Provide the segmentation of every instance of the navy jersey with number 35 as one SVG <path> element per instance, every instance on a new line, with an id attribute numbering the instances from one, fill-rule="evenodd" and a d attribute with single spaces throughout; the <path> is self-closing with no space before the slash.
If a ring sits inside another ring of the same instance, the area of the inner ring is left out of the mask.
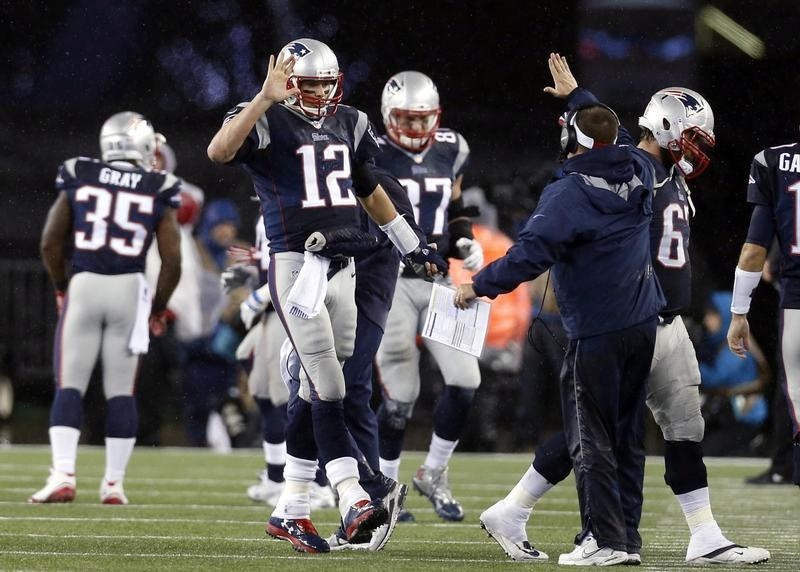
<path id="1" fill-rule="evenodd" d="M 177 208 L 180 203 L 180 180 L 172 174 L 160 171 L 147 171 L 126 162 L 106 163 L 96 159 L 77 157 L 65 161 L 59 168 L 55 185 L 57 190 L 66 192 L 73 218 L 74 253 L 72 259 L 72 274 L 85 271 L 99 274 L 110 275 L 144 272 L 146 255 L 160 220 L 166 208 Z"/>
<path id="2" fill-rule="evenodd" d="M 370 160 L 380 149 L 366 114 L 351 107 L 340 104 L 335 115 L 314 121 L 280 103 L 270 107 L 258 121 L 234 159 L 238 163 L 242 163 L 252 178 L 255 190 L 260 200 L 270 252 L 303 251 L 306 237 L 314 231 L 346 226 L 359 226 L 357 194 L 363 190 L 355 189 L 352 180 L 352 167 Z M 241 104 L 228 112 L 225 121 L 229 120 L 243 109 L 246 104 Z M 363 189 L 367 196 L 373 189 Z"/>
<path id="3" fill-rule="evenodd" d="M 781 254 L 781 276 L 782 280 L 781 297 L 781 308 L 800 309 L 800 144 L 794 143 L 763 150 L 755 156 L 752 163 L 747 194 L 748 203 L 769 207 L 772 211 Z"/>

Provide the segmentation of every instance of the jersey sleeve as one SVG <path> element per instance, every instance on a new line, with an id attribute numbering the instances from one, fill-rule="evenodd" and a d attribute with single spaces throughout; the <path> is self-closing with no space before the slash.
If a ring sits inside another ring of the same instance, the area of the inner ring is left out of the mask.
<path id="1" fill-rule="evenodd" d="M 72 182 L 76 180 L 76 165 L 79 158 L 71 158 L 60 165 L 57 171 L 55 182 L 55 188 L 57 193 L 70 187 Z"/>
<path id="2" fill-rule="evenodd" d="M 260 117 L 231 162 L 236 164 L 249 162 L 252 158 L 255 151 L 261 149 L 267 148 L 270 143 L 270 136 L 268 120 L 266 114 Z M 239 104 L 227 112 L 223 120 L 223 125 L 227 123 L 244 110 L 248 103 L 246 102 Z"/>
<path id="3" fill-rule="evenodd" d="M 763 150 L 756 155 L 752 161 L 748 184 L 747 195 L 747 201 L 752 204 L 768 206 L 772 206 L 774 194 L 770 170 L 768 166 L 765 151 Z"/>
<path id="4" fill-rule="evenodd" d="M 165 177 L 164 181 L 159 189 L 157 197 L 157 202 L 163 207 L 167 207 L 176 209 L 180 207 L 180 200 L 181 180 L 176 176 L 170 173 L 165 173 Z"/>
<path id="5" fill-rule="evenodd" d="M 457 145 L 457 150 L 453 165 L 453 178 L 454 180 L 463 174 L 468 164 L 470 152 L 469 146 L 465 138 L 460 134 L 456 133 Z"/>
<path id="6" fill-rule="evenodd" d="M 366 114 L 359 110 L 354 131 L 354 148 L 355 152 L 354 161 L 357 164 L 363 164 L 379 154 L 381 150 L 373 127 Z"/>

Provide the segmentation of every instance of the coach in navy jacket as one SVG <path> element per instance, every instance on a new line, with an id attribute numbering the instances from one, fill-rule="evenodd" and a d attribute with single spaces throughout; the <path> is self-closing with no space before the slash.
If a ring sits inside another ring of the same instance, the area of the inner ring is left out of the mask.
<path id="1" fill-rule="evenodd" d="M 627 147 L 611 144 L 616 138 L 619 121 L 610 109 L 594 103 L 566 118 L 577 130 L 577 143 L 567 144 L 568 159 L 563 165 L 563 177 L 549 184 L 515 245 L 502 258 L 488 265 L 474 277 L 474 283 L 461 286 L 456 293 L 455 305 L 464 309 L 475 296 L 496 297 L 552 268 L 555 289 L 565 328 L 570 340 L 561 379 L 561 392 L 565 429 L 576 476 L 583 528 L 575 543 L 581 545 L 591 531 L 607 565 L 626 561 L 627 536 L 619 482 L 642 475 L 644 389 L 654 348 L 658 313 L 665 302 L 651 265 L 649 233 L 654 175 L 652 166 Z"/>

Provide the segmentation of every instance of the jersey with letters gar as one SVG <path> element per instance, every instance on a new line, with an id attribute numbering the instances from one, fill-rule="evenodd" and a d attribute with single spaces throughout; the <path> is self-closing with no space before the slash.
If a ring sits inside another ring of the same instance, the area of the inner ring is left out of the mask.
<path id="1" fill-rule="evenodd" d="M 752 162 L 746 201 L 752 204 L 765 206 L 772 210 L 776 232 L 780 248 L 781 308 L 800 309 L 800 144 L 795 143 L 764 149 L 755 156 Z"/>

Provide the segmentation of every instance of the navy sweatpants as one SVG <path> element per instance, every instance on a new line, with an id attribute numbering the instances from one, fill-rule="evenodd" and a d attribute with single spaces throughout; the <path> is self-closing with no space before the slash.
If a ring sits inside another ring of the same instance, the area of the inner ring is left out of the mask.
<path id="1" fill-rule="evenodd" d="M 657 323 L 655 315 L 651 320 L 623 330 L 570 341 L 561 378 L 561 396 L 567 442 L 575 473 L 583 528 L 592 531 L 599 546 L 638 553 L 642 545 L 638 529 L 641 512 L 644 469 L 644 420 L 646 384 L 654 351 Z"/>

